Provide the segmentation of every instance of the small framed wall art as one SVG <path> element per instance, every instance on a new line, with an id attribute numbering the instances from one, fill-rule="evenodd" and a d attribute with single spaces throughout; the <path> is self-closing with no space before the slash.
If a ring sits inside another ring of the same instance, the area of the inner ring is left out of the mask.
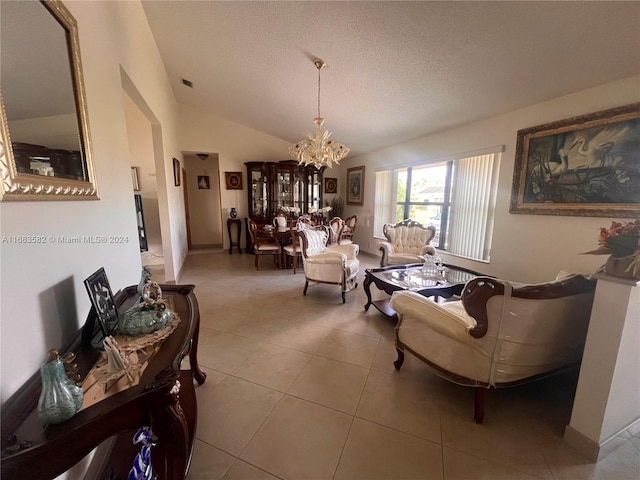
<path id="1" fill-rule="evenodd" d="M 197 185 L 198 183 L 198 189 L 210 189 L 210 180 L 209 176 L 204 175 L 200 175 L 196 178 L 198 178 Z"/>
<path id="2" fill-rule="evenodd" d="M 333 194 L 337 193 L 337 178 L 331 178 L 329 177 L 324 179 L 324 193 L 327 194 Z"/>
<path id="3" fill-rule="evenodd" d="M 180 186 L 181 184 L 181 173 L 180 162 L 177 158 L 173 158 L 173 163 L 174 185 L 176 186 Z"/>
<path id="4" fill-rule="evenodd" d="M 242 172 L 225 172 L 226 184 L 226 190 L 242 190 L 243 188 L 242 176 Z"/>
<path id="5" fill-rule="evenodd" d="M 359 167 L 349 168 L 347 171 L 347 204 L 352 205 L 363 205 L 364 199 L 364 179 L 365 169 L 364 165 Z"/>

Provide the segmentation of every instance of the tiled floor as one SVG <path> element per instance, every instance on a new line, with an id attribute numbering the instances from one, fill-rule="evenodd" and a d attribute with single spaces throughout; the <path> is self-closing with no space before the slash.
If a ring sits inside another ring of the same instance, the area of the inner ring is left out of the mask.
<path id="1" fill-rule="evenodd" d="M 201 316 L 199 362 L 208 375 L 205 385 L 197 387 L 199 413 L 197 436 L 189 480 L 238 479 L 327 479 L 346 480 L 405 479 L 556 479 L 640 479 L 640 431 L 624 432 L 617 440 L 621 445 L 596 465 L 573 451 L 563 441 L 563 431 L 569 420 L 575 381 L 573 376 L 557 377 L 522 387 L 488 392 L 485 424 L 473 423 L 473 391 L 439 379 L 409 354 L 401 371 L 394 371 L 393 323 L 374 309 L 364 312 L 365 296 L 362 286 L 365 268 L 377 267 L 377 258 L 361 256 L 360 284 L 342 305 L 338 286 L 312 285 L 303 297 L 304 273 L 277 269 L 264 258 L 259 272 L 254 269 L 252 255 L 222 252 L 190 254 L 181 283 L 195 283 Z"/>

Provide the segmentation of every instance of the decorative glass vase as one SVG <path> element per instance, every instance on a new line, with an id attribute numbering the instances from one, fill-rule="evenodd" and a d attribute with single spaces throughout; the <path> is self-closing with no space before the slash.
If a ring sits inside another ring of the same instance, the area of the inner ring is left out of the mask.
<path id="1" fill-rule="evenodd" d="M 230 218 L 235 219 L 237 216 L 237 212 L 235 207 L 231 207 L 230 212 Z"/>
<path id="2" fill-rule="evenodd" d="M 39 419 L 44 425 L 61 423 L 69 419 L 79 411 L 82 405 L 83 399 L 83 392 L 81 387 L 77 385 L 67 376 L 64 365 L 59 356 L 57 350 L 49 350 L 49 360 L 41 367 L 42 390 L 39 399 L 37 408 Z"/>

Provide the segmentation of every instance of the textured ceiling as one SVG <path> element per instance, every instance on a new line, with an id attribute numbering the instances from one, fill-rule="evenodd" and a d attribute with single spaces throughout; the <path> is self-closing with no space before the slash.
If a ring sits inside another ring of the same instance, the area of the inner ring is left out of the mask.
<path id="1" fill-rule="evenodd" d="M 179 102 L 292 142 L 304 138 L 304 132 L 312 130 L 317 110 L 317 70 L 311 61 L 318 56 L 328 64 L 322 72 L 321 113 L 334 138 L 352 148 L 352 156 L 584 89 L 640 73 L 640 2 L 275 2 L 167 1 L 149 0 L 142 3 Z M 193 89 L 183 86 L 181 77 L 193 81 Z"/>

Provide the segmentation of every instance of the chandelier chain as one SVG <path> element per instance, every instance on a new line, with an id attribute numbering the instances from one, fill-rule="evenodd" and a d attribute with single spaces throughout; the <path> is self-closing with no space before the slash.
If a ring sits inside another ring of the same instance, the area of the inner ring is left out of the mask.
<path id="1" fill-rule="evenodd" d="M 320 111 L 320 96 L 321 92 L 320 89 L 321 81 L 320 83 L 321 68 L 318 68 L 318 110 L 318 118 L 321 118 Z"/>

